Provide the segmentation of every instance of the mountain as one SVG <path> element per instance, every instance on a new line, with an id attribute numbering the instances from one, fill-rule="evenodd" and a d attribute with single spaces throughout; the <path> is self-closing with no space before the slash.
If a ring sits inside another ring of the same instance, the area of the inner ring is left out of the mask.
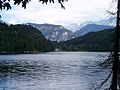
<path id="1" fill-rule="evenodd" d="M 99 25 L 111 26 L 115 26 L 116 22 L 116 18 L 114 17 L 109 17 L 109 18 L 102 20 L 94 22 L 92 23 Z"/>
<path id="2" fill-rule="evenodd" d="M 53 51 L 54 49 L 52 43 L 44 37 L 40 31 L 35 28 L 31 26 L 25 25 L 11 25 L 9 26 L 5 24 L 4 25 L 0 25 L 0 54 L 11 53 L 37 53 L 42 52 Z"/>
<path id="3" fill-rule="evenodd" d="M 107 29 L 105 30 L 96 32 L 92 32 L 80 37 L 74 38 L 74 39 L 62 42 L 60 42 L 58 47 L 56 48 L 59 48 L 63 51 L 111 51 L 113 49 L 114 43 L 114 30 L 112 29 L 107 30 Z"/>
<path id="4" fill-rule="evenodd" d="M 74 32 L 77 32 L 75 31 L 79 30 L 89 24 L 103 25 L 106 26 L 115 26 L 116 22 L 116 18 L 114 17 L 110 17 L 102 20 L 94 21 L 87 21 L 83 23 L 77 24 L 78 23 L 74 23 L 67 25 L 64 26 L 64 27 Z"/>
<path id="5" fill-rule="evenodd" d="M 110 17 L 102 20 L 91 22 L 93 21 L 88 21 L 83 23 L 79 25 L 79 29 L 80 29 L 88 24 L 94 24 L 98 25 L 111 26 L 115 26 L 116 22 L 116 18 L 114 17 Z"/>
<path id="6" fill-rule="evenodd" d="M 66 25 L 64 26 L 65 28 L 74 32 L 78 30 L 79 30 L 79 25 L 77 23 L 73 23 L 69 25 Z"/>
<path id="7" fill-rule="evenodd" d="M 46 24 L 39 24 L 31 23 L 27 23 L 27 25 L 30 25 L 36 28 L 42 32 L 43 34 L 48 40 L 60 42 L 61 41 L 65 41 L 73 38 L 74 37 L 73 32 L 69 30 L 64 28 L 64 27 L 60 25 Z"/>
<path id="8" fill-rule="evenodd" d="M 93 24 L 89 24 L 85 26 L 79 30 L 74 33 L 76 37 L 85 35 L 86 34 L 90 32 L 95 32 L 100 31 L 105 29 L 114 28 L 112 26 L 108 26 L 100 25 Z"/>

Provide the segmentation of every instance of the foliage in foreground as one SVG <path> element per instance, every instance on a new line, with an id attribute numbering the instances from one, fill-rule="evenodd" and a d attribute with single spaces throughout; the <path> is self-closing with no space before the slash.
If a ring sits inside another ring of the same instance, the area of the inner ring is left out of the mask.
<path id="1" fill-rule="evenodd" d="M 26 9 L 26 5 L 29 3 L 30 3 L 31 0 L 0 0 L 0 8 L 1 10 L 6 9 L 8 10 L 12 8 L 11 5 L 12 7 L 11 2 L 15 3 L 13 4 L 15 5 L 22 5 L 22 7 Z M 42 2 L 42 4 L 46 3 L 47 5 L 48 1 L 50 4 L 51 2 L 54 3 L 56 1 L 54 0 L 39 0 L 37 1 Z M 67 0 L 58 0 L 58 4 L 59 2 L 61 6 L 61 8 L 65 9 L 64 5 L 63 4 L 64 1 L 69 1 Z"/>

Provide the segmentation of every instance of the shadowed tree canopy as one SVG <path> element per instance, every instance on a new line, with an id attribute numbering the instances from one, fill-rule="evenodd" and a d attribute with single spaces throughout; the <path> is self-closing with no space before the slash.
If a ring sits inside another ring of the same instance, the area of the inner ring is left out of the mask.
<path id="1" fill-rule="evenodd" d="M 27 9 L 26 8 L 26 5 L 32 0 L 0 0 L 0 8 L 1 10 L 6 9 L 8 10 L 12 8 L 10 2 L 14 2 L 14 5 L 20 5 L 21 4 L 23 8 Z M 41 4 L 47 3 L 45 4 L 50 3 L 55 3 L 55 0 L 40 0 L 38 1 L 43 3 Z M 64 4 L 63 6 L 63 2 L 67 1 L 69 0 L 58 0 L 58 4 L 59 2 L 61 6 L 61 8 L 65 9 Z"/>

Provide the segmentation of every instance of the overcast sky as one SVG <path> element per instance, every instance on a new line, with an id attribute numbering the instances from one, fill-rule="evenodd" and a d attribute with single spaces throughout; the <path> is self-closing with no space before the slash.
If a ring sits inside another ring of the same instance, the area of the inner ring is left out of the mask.
<path id="1" fill-rule="evenodd" d="M 68 0 L 68 2 L 64 3 L 64 4 L 66 8 L 65 10 L 61 9 L 61 6 L 57 2 L 54 4 L 51 3 L 50 5 L 48 2 L 47 6 L 45 3 L 44 5 L 37 1 L 40 1 L 38 0 L 30 0 L 33 2 L 31 2 L 27 5 L 27 9 L 20 8 L 22 7 L 20 6 L 14 6 L 13 5 L 12 10 L 7 11 L 7 10 L 0 11 L 2 16 L 2 20 L 7 21 L 7 22 L 12 24 L 21 23 L 25 23 L 29 22 L 36 23 L 47 23 L 56 24 L 67 25 L 73 23 L 78 23 L 78 24 L 82 23 L 86 21 L 96 21 L 105 18 L 107 13 L 106 14 L 106 10 L 108 10 L 111 2 L 113 0 Z M 75 1 L 77 2 L 74 2 Z"/>

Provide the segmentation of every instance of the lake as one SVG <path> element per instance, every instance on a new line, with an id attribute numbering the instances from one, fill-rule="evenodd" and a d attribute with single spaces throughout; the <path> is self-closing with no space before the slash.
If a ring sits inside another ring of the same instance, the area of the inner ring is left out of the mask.
<path id="1" fill-rule="evenodd" d="M 106 78 L 108 74 L 108 71 L 106 70 L 101 69 L 98 65 L 98 63 L 102 62 L 106 59 L 109 54 L 110 53 L 102 52 L 48 52 L 50 53 L 33 54 L 29 54 L 9 55 L 0 55 L 0 90 L 94 90 L 95 87 L 100 84 L 102 80 Z"/>

